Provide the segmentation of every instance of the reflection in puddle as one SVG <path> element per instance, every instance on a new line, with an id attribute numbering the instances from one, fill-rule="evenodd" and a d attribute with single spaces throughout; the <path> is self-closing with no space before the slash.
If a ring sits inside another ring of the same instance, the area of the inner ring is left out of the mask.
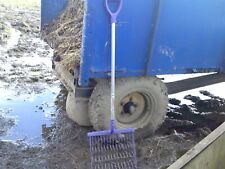
<path id="1" fill-rule="evenodd" d="M 8 131 L 6 135 L 0 137 L 1 140 L 8 140 L 12 141 L 21 140 L 31 144 L 39 144 L 43 142 L 43 138 L 47 138 L 49 134 L 53 129 L 54 125 L 54 121 L 56 109 L 54 102 L 56 98 L 57 94 L 60 90 L 60 89 L 56 87 L 54 91 L 49 89 L 45 90 L 42 94 L 24 95 L 13 97 L 9 100 L 8 97 L 1 98 L 0 103 L 0 108 L 6 115 L 15 118 L 15 125 Z"/>

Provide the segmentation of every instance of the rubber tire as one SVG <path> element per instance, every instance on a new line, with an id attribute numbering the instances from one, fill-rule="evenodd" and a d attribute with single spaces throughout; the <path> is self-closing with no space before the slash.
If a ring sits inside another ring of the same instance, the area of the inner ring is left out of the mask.
<path id="1" fill-rule="evenodd" d="M 83 98 L 75 98 L 75 94 L 73 92 L 69 92 L 67 96 L 66 105 L 66 111 L 67 115 L 71 120 L 76 122 L 77 123 L 81 126 L 91 126 L 90 120 L 88 114 L 88 101 L 90 100 Z"/>
<path id="2" fill-rule="evenodd" d="M 122 98 L 130 92 L 139 92 L 144 91 L 154 97 L 154 105 L 151 106 L 155 109 L 151 112 L 151 117 L 145 125 L 141 123 L 137 126 L 125 126 L 127 127 L 136 128 L 135 134 L 137 139 L 145 138 L 153 134 L 159 127 L 163 122 L 165 118 L 167 110 L 168 100 L 168 96 L 167 89 L 164 83 L 159 79 L 155 77 L 141 77 L 137 78 L 122 78 L 116 80 L 116 93 L 115 106 L 120 103 L 118 98 Z M 109 80 L 99 80 L 89 100 L 89 117 L 92 124 L 95 130 L 105 130 L 109 128 L 110 110 L 110 84 Z M 117 120 L 116 123 L 116 128 L 125 128 L 118 125 Z"/>

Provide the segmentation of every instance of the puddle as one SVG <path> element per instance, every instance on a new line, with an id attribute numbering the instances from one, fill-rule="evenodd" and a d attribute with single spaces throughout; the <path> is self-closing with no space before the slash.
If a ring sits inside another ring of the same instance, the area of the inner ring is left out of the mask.
<path id="1" fill-rule="evenodd" d="M 4 44 L 0 46 L 0 89 L 1 93 L 0 98 L 0 140 L 11 141 L 15 142 L 19 140 L 29 144 L 35 145 L 42 144 L 48 137 L 54 127 L 55 114 L 57 108 L 54 103 L 60 90 L 59 83 L 56 78 L 52 73 L 51 64 L 51 59 L 53 52 L 48 45 L 39 38 L 38 23 L 39 23 L 38 14 L 32 15 L 25 12 L 19 12 L 17 16 L 13 16 L 15 11 L 12 13 L 4 8 L 0 8 L 0 16 L 3 25 L 7 26 L 8 31 L 10 32 Z M 8 17 L 3 17 L 4 14 Z"/>
<path id="2" fill-rule="evenodd" d="M 53 87 L 55 88 L 47 89 L 42 93 L 38 94 L 22 95 L 15 97 L 10 96 L 1 98 L 0 103 L 0 110 L 7 116 L 15 120 L 15 124 L 5 133 L 7 134 L 0 137 L 1 140 L 14 141 L 21 140 L 29 144 L 37 145 L 38 144 L 44 143 L 45 139 L 49 135 L 51 131 L 54 127 L 54 123 L 55 115 L 57 107 L 54 103 L 56 99 L 57 93 L 61 90 L 57 87 Z"/>

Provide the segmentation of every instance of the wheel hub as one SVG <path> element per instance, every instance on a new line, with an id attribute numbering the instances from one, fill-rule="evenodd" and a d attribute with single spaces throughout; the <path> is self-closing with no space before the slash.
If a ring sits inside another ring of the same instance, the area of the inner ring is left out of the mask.
<path id="1" fill-rule="evenodd" d="M 128 114 L 131 115 L 134 113 L 135 113 L 137 105 L 133 102 L 130 101 L 124 105 L 123 108 L 123 112 Z"/>
<path id="2" fill-rule="evenodd" d="M 145 99 L 143 95 L 137 92 L 135 92 L 128 95 L 122 99 L 118 107 L 117 106 L 117 111 L 118 113 L 116 115 L 117 120 L 122 123 L 130 123 L 134 122 L 143 116 L 145 112 L 146 102 L 145 104 Z"/>

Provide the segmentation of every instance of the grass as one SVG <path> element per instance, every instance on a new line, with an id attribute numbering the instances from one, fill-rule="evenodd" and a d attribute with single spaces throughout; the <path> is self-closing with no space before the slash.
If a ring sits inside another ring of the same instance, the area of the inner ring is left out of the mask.
<path id="1" fill-rule="evenodd" d="M 14 7 L 22 8 L 33 9 L 35 8 L 36 9 L 40 7 L 40 0 L 0 0 L 0 4 L 5 6 Z"/>

